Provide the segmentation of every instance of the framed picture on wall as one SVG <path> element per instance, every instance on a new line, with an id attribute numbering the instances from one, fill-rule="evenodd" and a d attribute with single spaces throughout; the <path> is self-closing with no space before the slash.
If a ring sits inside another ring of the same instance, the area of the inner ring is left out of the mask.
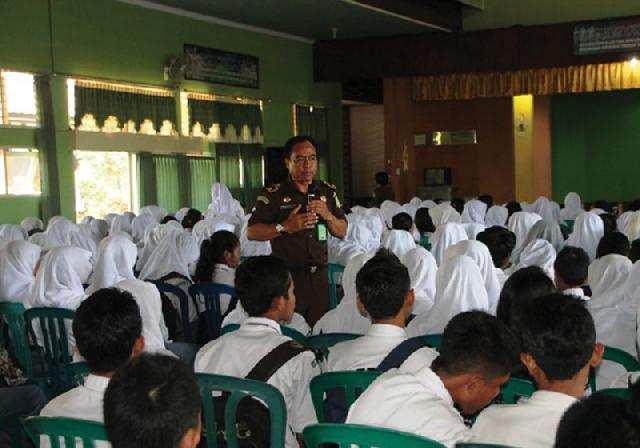
<path id="1" fill-rule="evenodd" d="M 259 88 L 259 57 L 215 49 L 185 43 L 184 48 L 185 59 L 189 61 L 184 72 L 185 79 L 250 88 Z"/>
<path id="2" fill-rule="evenodd" d="M 451 185 L 451 168 L 426 168 L 424 171 L 424 186 L 432 186 Z"/>

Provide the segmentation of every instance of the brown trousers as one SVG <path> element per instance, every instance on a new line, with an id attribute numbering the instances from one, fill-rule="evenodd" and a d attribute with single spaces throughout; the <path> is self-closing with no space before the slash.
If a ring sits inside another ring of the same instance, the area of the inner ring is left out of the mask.
<path id="1" fill-rule="evenodd" d="M 329 310 L 329 284 L 327 270 L 321 270 L 317 272 L 299 271 L 291 272 L 294 283 L 296 302 L 296 306 L 295 311 L 302 315 L 311 327 Z"/>

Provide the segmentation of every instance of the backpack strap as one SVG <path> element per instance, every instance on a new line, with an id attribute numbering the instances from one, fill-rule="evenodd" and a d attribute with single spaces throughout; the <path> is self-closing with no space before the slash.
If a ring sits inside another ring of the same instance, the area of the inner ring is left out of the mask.
<path id="1" fill-rule="evenodd" d="M 185 280 L 189 282 L 189 283 L 193 283 L 191 279 L 188 277 L 184 275 L 174 271 L 173 271 L 154 281 L 162 282 L 166 282 L 168 280 L 177 278 Z"/>
<path id="2" fill-rule="evenodd" d="M 375 370 L 378 371 L 385 372 L 391 369 L 400 367 L 409 356 L 419 349 L 428 346 L 419 338 L 410 338 L 397 345 L 381 362 Z"/>
<path id="3" fill-rule="evenodd" d="M 248 379 L 265 382 L 281 367 L 288 361 L 297 355 L 305 351 L 312 350 L 312 349 L 294 340 L 288 340 L 277 346 L 261 359 L 258 362 L 245 378 Z"/>

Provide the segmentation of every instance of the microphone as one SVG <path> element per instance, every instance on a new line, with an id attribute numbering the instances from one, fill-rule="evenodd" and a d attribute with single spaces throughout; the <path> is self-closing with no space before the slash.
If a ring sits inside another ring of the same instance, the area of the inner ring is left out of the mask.
<path id="1" fill-rule="evenodd" d="M 319 193 L 316 185 L 312 184 L 308 186 L 307 199 L 307 204 L 314 200 L 318 199 L 318 193 Z"/>

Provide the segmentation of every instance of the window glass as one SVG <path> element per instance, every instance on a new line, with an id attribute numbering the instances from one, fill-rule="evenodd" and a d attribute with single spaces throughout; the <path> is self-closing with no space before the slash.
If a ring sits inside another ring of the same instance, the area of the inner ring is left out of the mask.
<path id="1" fill-rule="evenodd" d="M 6 108 L 3 115 L 3 124 L 29 126 L 33 127 L 37 126 L 37 106 L 34 79 L 34 75 L 27 73 L 5 71 L 1 73 L 2 79 L 2 94 L 4 98 L 4 105 Z"/>
<path id="2" fill-rule="evenodd" d="M 7 193 L 13 195 L 27 195 L 40 194 L 41 190 L 40 185 L 40 171 L 38 153 L 36 150 L 21 149 L 13 149 L 5 152 L 6 176 Z"/>

